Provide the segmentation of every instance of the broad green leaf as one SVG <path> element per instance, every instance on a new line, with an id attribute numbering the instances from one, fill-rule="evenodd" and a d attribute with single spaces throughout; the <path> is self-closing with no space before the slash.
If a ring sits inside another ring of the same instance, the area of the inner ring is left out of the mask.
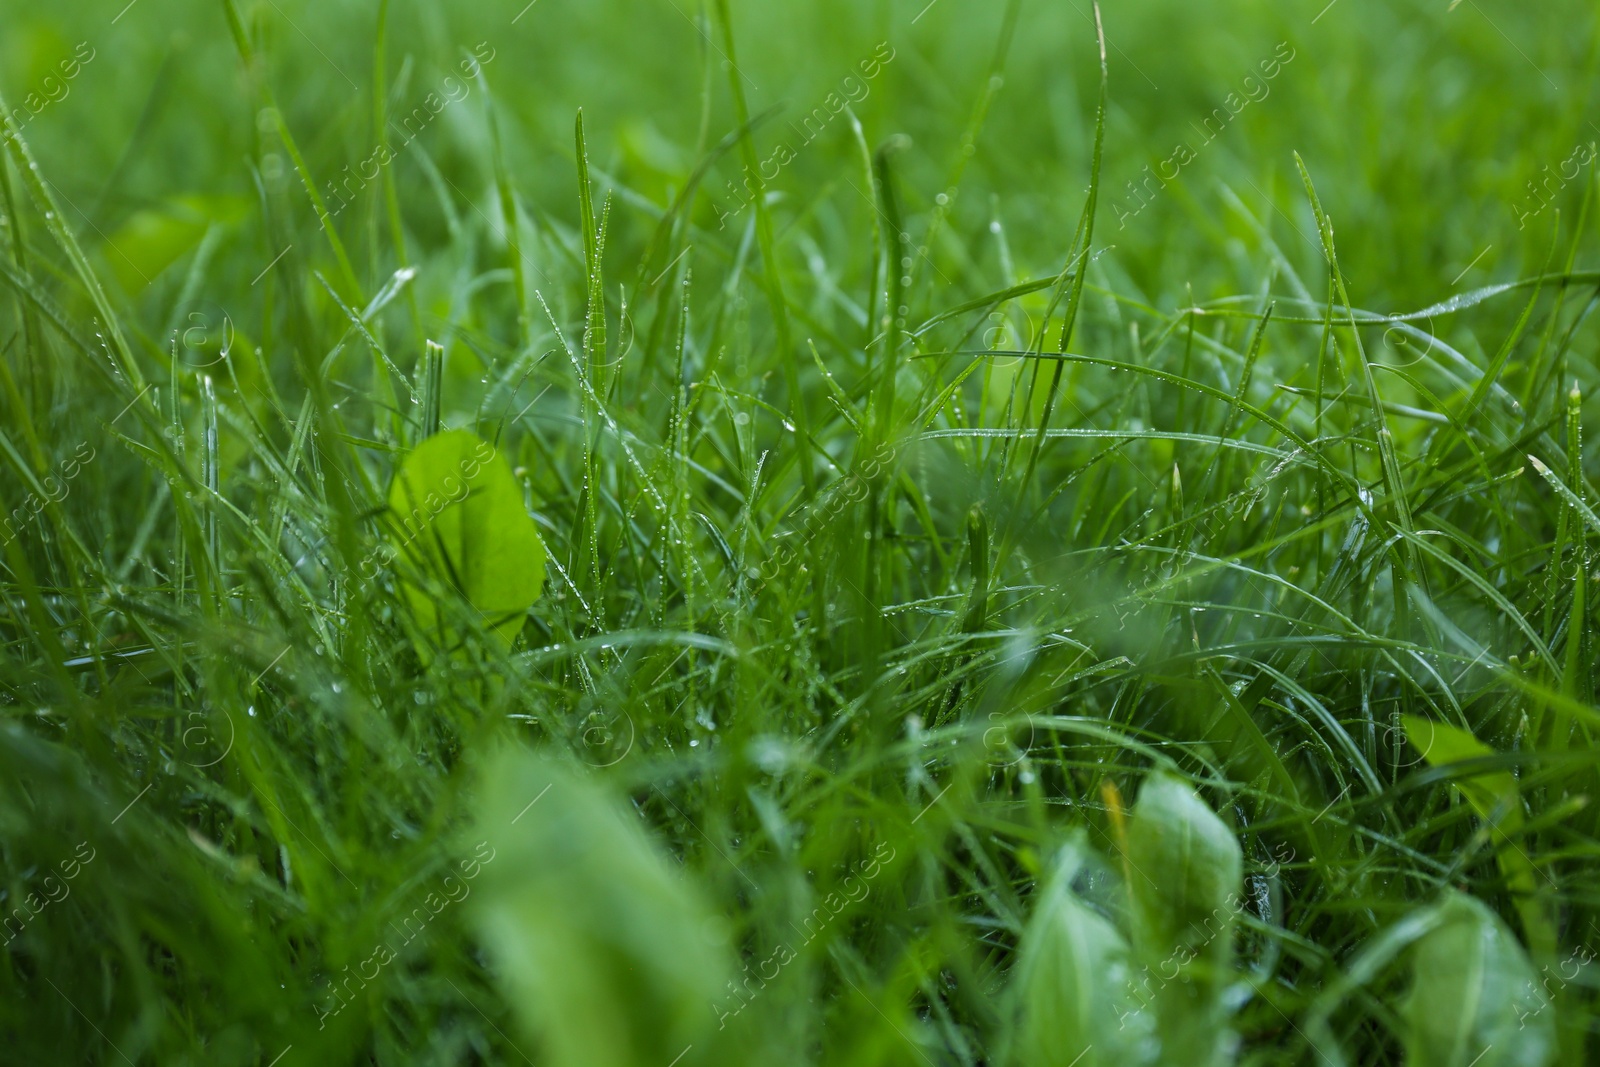
<path id="1" fill-rule="evenodd" d="M 1516 896 L 1516 904 L 1530 943 L 1541 953 L 1554 953 L 1556 942 L 1554 925 L 1539 898 L 1539 883 L 1534 866 L 1516 837 L 1524 824 L 1524 814 L 1517 781 L 1509 771 L 1465 771 L 1450 780 L 1491 829 L 1496 848 L 1496 858 L 1505 880 Z M 1464 730 L 1416 716 L 1402 716 L 1408 739 L 1422 754 L 1431 767 L 1448 768 L 1455 764 L 1497 756 L 1495 751 Z"/>
<path id="2" fill-rule="evenodd" d="M 1401 1010 L 1408 1027 L 1406 1041 L 1408 1067 L 1542 1067 L 1553 1059 L 1556 1048 L 1554 1014 L 1534 968 L 1509 928 L 1486 906 L 1474 898 L 1452 891 L 1439 906 L 1441 922 L 1418 941 L 1413 953 L 1413 986 Z"/>
<path id="3" fill-rule="evenodd" d="M 234 198 L 189 196 L 178 198 L 136 211 L 105 239 L 104 260 L 124 292 L 134 295 L 142 293 L 172 264 L 194 248 L 212 225 L 228 226 L 244 214 L 245 202 Z"/>
<path id="4" fill-rule="evenodd" d="M 451 430 L 429 437 L 404 459 L 389 493 L 390 548 L 400 561 L 401 588 L 419 624 L 441 648 L 453 647 L 460 639 L 437 604 L 441 590 L 452 590 L 481 615 L 483 625 L 509 647 L 520 629 L 527 609 L 538 599 L 544 583 L 546 549 L 523 505 L 522 493 L 506 461 L 488 444 L 465 430 Z"/>
<path id="5" fill-rule="evenodd" d="M 1444 768 L 1459 762 L 1494 757 L 1497 753 L 1465 730 L 1416 716 L 1402 716 L 1407 736 L 1431 766 Z M 1470 777 L 1457 777 L 1451 780 L 1483 819 L 1509 830 L 1519 827 L 1523 821 L 1518 787 L 1514 777 L 1508 771 L 1477 771 Z"/>
<path id="6" fill-rule="evenodd" d="M 1152 1062 L 1156 1047 L 1152 1014 L 1146 1010 L 1146 995 L 1136 984 L 1128 944 L 1114 926 L 1080 900 L 1070 884 L 1083 862 L 1078 846 L 1068 846 L 1040 895 L 1020 944 L 1019 959 L 1011 980 L 1013 1036 L 1006 1062 L 1023 1067 L 1133 1067 Z"/>
<path id="7" fill-rule="evenodd" d="M 716 1019 L 714 1005 L 727 998 L 732 973 L 723 925 L 648 835 L 638 815 L 589 778 L 554 761 L 523 752 L 502 756 L 487 774 L 483 812 L 472 839 L 485 841 L 496 857 L 485 864 L 473 914 L 480 941 L 488 951 L 509 1004 L 545 1050 L 538 1062 L 556 1067 L 665 1067 L 694 1046 L 678 1067 L 707 1063 Z"/>
<path id="8" fill-rule="evenodd" d="M 1163 772 L 1155 772 L 1145 781 L 1133 811 L 1128 837 L 1128 878 L 1137 956 L 1143 967 L 1140 980 L 1152 987 L 1162 1050 L 1161 1062 L 1199 1067 L 1228 1062 L 1235 1040 L 1225 1025 L 1228 1013 L 1223 995 L 1231 979 L 1234 927 L 1241 903 L 1237 894 L 1242 882 L 1242 853 L 1231 831 L 1184 781 Z"/>

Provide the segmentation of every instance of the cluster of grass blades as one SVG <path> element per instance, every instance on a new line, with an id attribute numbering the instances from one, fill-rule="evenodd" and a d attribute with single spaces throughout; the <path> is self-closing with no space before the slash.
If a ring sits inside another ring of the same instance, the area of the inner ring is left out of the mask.
<path id="1" fill-rule="evenodd" d="M 366 185 L 336 220 L 275 91 L 261 14 L 223 0 L 251 107 L 262 270 L 221 322 L 188 325 L 218 248 L 209 236 L 154 294 L 119 293 L 2 100 L 0 563 L 0 1030 L 8 1062 L 247 1065 L 554 1064 L 560 1067 L 1378 1064 L 1577 1067 L 1593 1057 L 1596 792 L 1593 571 L 1600 495 L 1585 473 L 1579 380 L 1593 380 L 1592 174 L 1573 195 L 1580 218 L 1548 269 L 1398 316 L 1358 308 L 1309 167 L 1291 205 L 1316 233 L 1309 255 L 1286 256 L 1241 202 L 1266 270 L 1257 292 L 1214 291 L 1165 309 L 1118 291 L 1097 232 L 1109 86 L 1105 42 L 1079 56 L 1100 86 L 1052 274 L 994 279 L 979 245 L 992 231 L 906 181 L 895 137 L 874 146 L 851 113 L 845 194 L 792 209 L 764 195 L 723 231 L 698 184 L 721 161 L 760 162 L 727 0 L 702 12 L 706 100 L 729 99 L 734 123 L 674 196 L 658 201 L 593 170 L 579 116 L 572 206 L 534 205 L 520 191 L 490 64 L 476 70 L 491 198 L 476 208 L 421 146 Z M 386 143 L 384 3 L 378 16 L 372 136 Z M 435 201 L 400 197 L 400 165 L 419 169 Z M 991 104 L 993 78 L 963 142 L 975 144 Z M 1014 2 L 1003 15 L 997 73 L 1018 19 Z"/>

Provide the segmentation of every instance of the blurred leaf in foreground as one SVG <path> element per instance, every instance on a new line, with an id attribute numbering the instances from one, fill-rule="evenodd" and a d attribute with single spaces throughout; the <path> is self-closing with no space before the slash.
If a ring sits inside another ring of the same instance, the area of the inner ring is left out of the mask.
<path id="1" fill-rule="evenodd" d="M 1439 906 L 1439 923 L 1418 941 L 1413 956 L 1413 987 L 1401 1010 L 1408 1024 L 1406 1063 L 1413 1067 L 1539 1067 L 1552 1061 L 1556 1047 L 1554 1016 L 1531 963 L 1509 928 L 1484 904 L 1474 898 L 1453 891 Z"/>
<path id="2" fill-rule="evenodd" d="M 484 868 L 484 882 L 476 900 L 475 924 L 509 1002 L 546 1051 L 543 1062 L 558 1067 L 663 1067 L 683 1057 L 678 1067 L 707 1063 L 711 1008 L 731 976 L 721 924 L 646 833 L 640 819 L 594 781 L 549 759 L 523 752 L 503 755 L 486 776 L 484 813 L 475 832 L 498 852 L 498 862 Z"/>
<path id="3" fill-rule="evenodd" d="M 1185 781 L 1158 771 L 1145 781 L 1134 809 L 1128 836 L 1129 886 L 1136 945 L 1142 964 L 1141 985 L 1152 991 L 1165 1062 L 1199 1066 L 1228 1062 L 1236 1037 L 1225 1027 L 1227 1012 L 1223 994 L 1232 977 L 1233 931 L 1240 904 L 1237 894 L 1242 882 L 1242 852 L 1232 832 Z"/>
<path id="4" fill-rule="evenodd" d="M 1135 990 L 1128 945 L 1116 927 L 1081 901 L 1070 884 L 1084 863 L 1080 844 L 1072 843 L 1064 850 L 1052 876 L 1041 893 L 1020 945 L 1020 957 L 1011 981 L 1015 1034 L 1007 1063 L 1032 1067 L 1134 1067 L 1151 1062 L 1155 1049 L 1153 1020 Z"/>

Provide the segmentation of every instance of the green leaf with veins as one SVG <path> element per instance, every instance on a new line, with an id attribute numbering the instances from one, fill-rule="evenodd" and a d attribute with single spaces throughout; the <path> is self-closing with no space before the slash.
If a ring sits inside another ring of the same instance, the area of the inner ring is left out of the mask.
<path id="1" fill-rule="evenodd" d="M 522 491 L 507 463 L 491 445 L 465 430 L 450 430 L 430 437 L 405 457 L 389 493 L 389 539 L 399 566 L 401 590 L 432 650 L 453 648 L 460 643 L 459 628 L 442 600 L 453 594 L 475 613 L 481 625 L 508 648 L 520 630 L 528 608 L 538 599 L 544 583 L 546 548 L 524 507 Z"/>

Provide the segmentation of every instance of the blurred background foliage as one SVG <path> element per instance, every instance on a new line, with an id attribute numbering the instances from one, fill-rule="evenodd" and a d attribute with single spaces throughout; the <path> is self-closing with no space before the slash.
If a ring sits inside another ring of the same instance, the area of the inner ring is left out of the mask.
<path id="1" fill-rule="evenodd" d="M 1137 0 L 1104 11 L 1113 90 L 1107 130 L 1106 210 L 1180 142 L 1201 143 L 1196 126 L 1286 41 L 1297 57 L 1152 207 L 1106 240 L 1117 248 L 1106 264 L 1157 306 L 1183 299 L 1183 286 L 1236 283 L 1248 264 L 1227 262 L 1228 236 L 1243 234 L 1219 187 L 1259 209 L 1269 201 L 1286 212 L 1271 219 L 1288 254 L 1301 265 L 1317 253 L 1289 153 L 1298 149 L 1320 181 L 1351 272 L 1386 310 L 1430 303 L 1485 246 L 1495 246 L 1473 278 L 1518 276 L 1542 266 L 1548 243 L 1517 227 L 1511 203 L 1527 198 L 1526 182 L 1595 135 L 1595 12 L 1579 2 L 1525 5 L 1338 2 L 1315 22 L 1314 3 L 1216 2 L 1173 4 Z M 218 3 L 139 0 L 112 25 L 103 4 L 9 5 L 1 55 L 14 108 L 83 40 L 97 55 L 27 135 L 55 183 L 169 298 L 176 279 L 158 274 L 176 248 L 199 241 L 198 217 L 231 223 L 209 288 L 220 301 L 241 293 L 276 249 L 233 208 L 256 199 L 249 172 L 257 112 Z M 508 164 L 526 201 L 573 225 L 571 122 L 584 108 L 597 170 L 655 200 L 685 182 L 706 120 L 715 142 L 734 125 L 720 78 L 710 116 L 702 116 L 702 50 L 709 46 L 694 3 L 537 2 L 519 15 L 516 3 L 394 4 L 389 21 L 390 82 L 395 111 L 409 112 L 481 41 L 496 52 L 485 71 L 507 133 Z M 941 0 L 916 22 L 907 2 L 753 4 L 739 12 L 740 60 L 752 112 L 785 107 L 756 137 L 764 160 L 788 123 L 817 105 L 884 40 L 897 55 L 857 109 L 871 143 L 904 133 L 909 211 L 927 212 L 960 149 L 969 113 L 987 80 L 1004 6 Z M 1014 258 L 1036 274 L 1053 268 L 1085 182 L 1094 86 L 1092 14 L 1086 2 L 1026 5 L 958 214 L 964 232 L 1002 220 Z M 314 173 L 325 180 L 370 155 L 374 4 L 281 2 L 256 6 L 271 84 Z M 840 121 L 774 183 L 794 215 L 827 200 L 848 228 L 868 206 L 850 187 L 851 134 Z M 482 93 L 447 110 L 419 143 L 469 203 L 493 203 Z M 409 225 L 437 240 L 445 228 L 425 172 L 408 160 L 397 171 Z M 715 193 L 740 174 L 731 154 L 706 186 Z M 1172 240 L 1174 230 L 1205 232 L 1210 241 Z"/>

